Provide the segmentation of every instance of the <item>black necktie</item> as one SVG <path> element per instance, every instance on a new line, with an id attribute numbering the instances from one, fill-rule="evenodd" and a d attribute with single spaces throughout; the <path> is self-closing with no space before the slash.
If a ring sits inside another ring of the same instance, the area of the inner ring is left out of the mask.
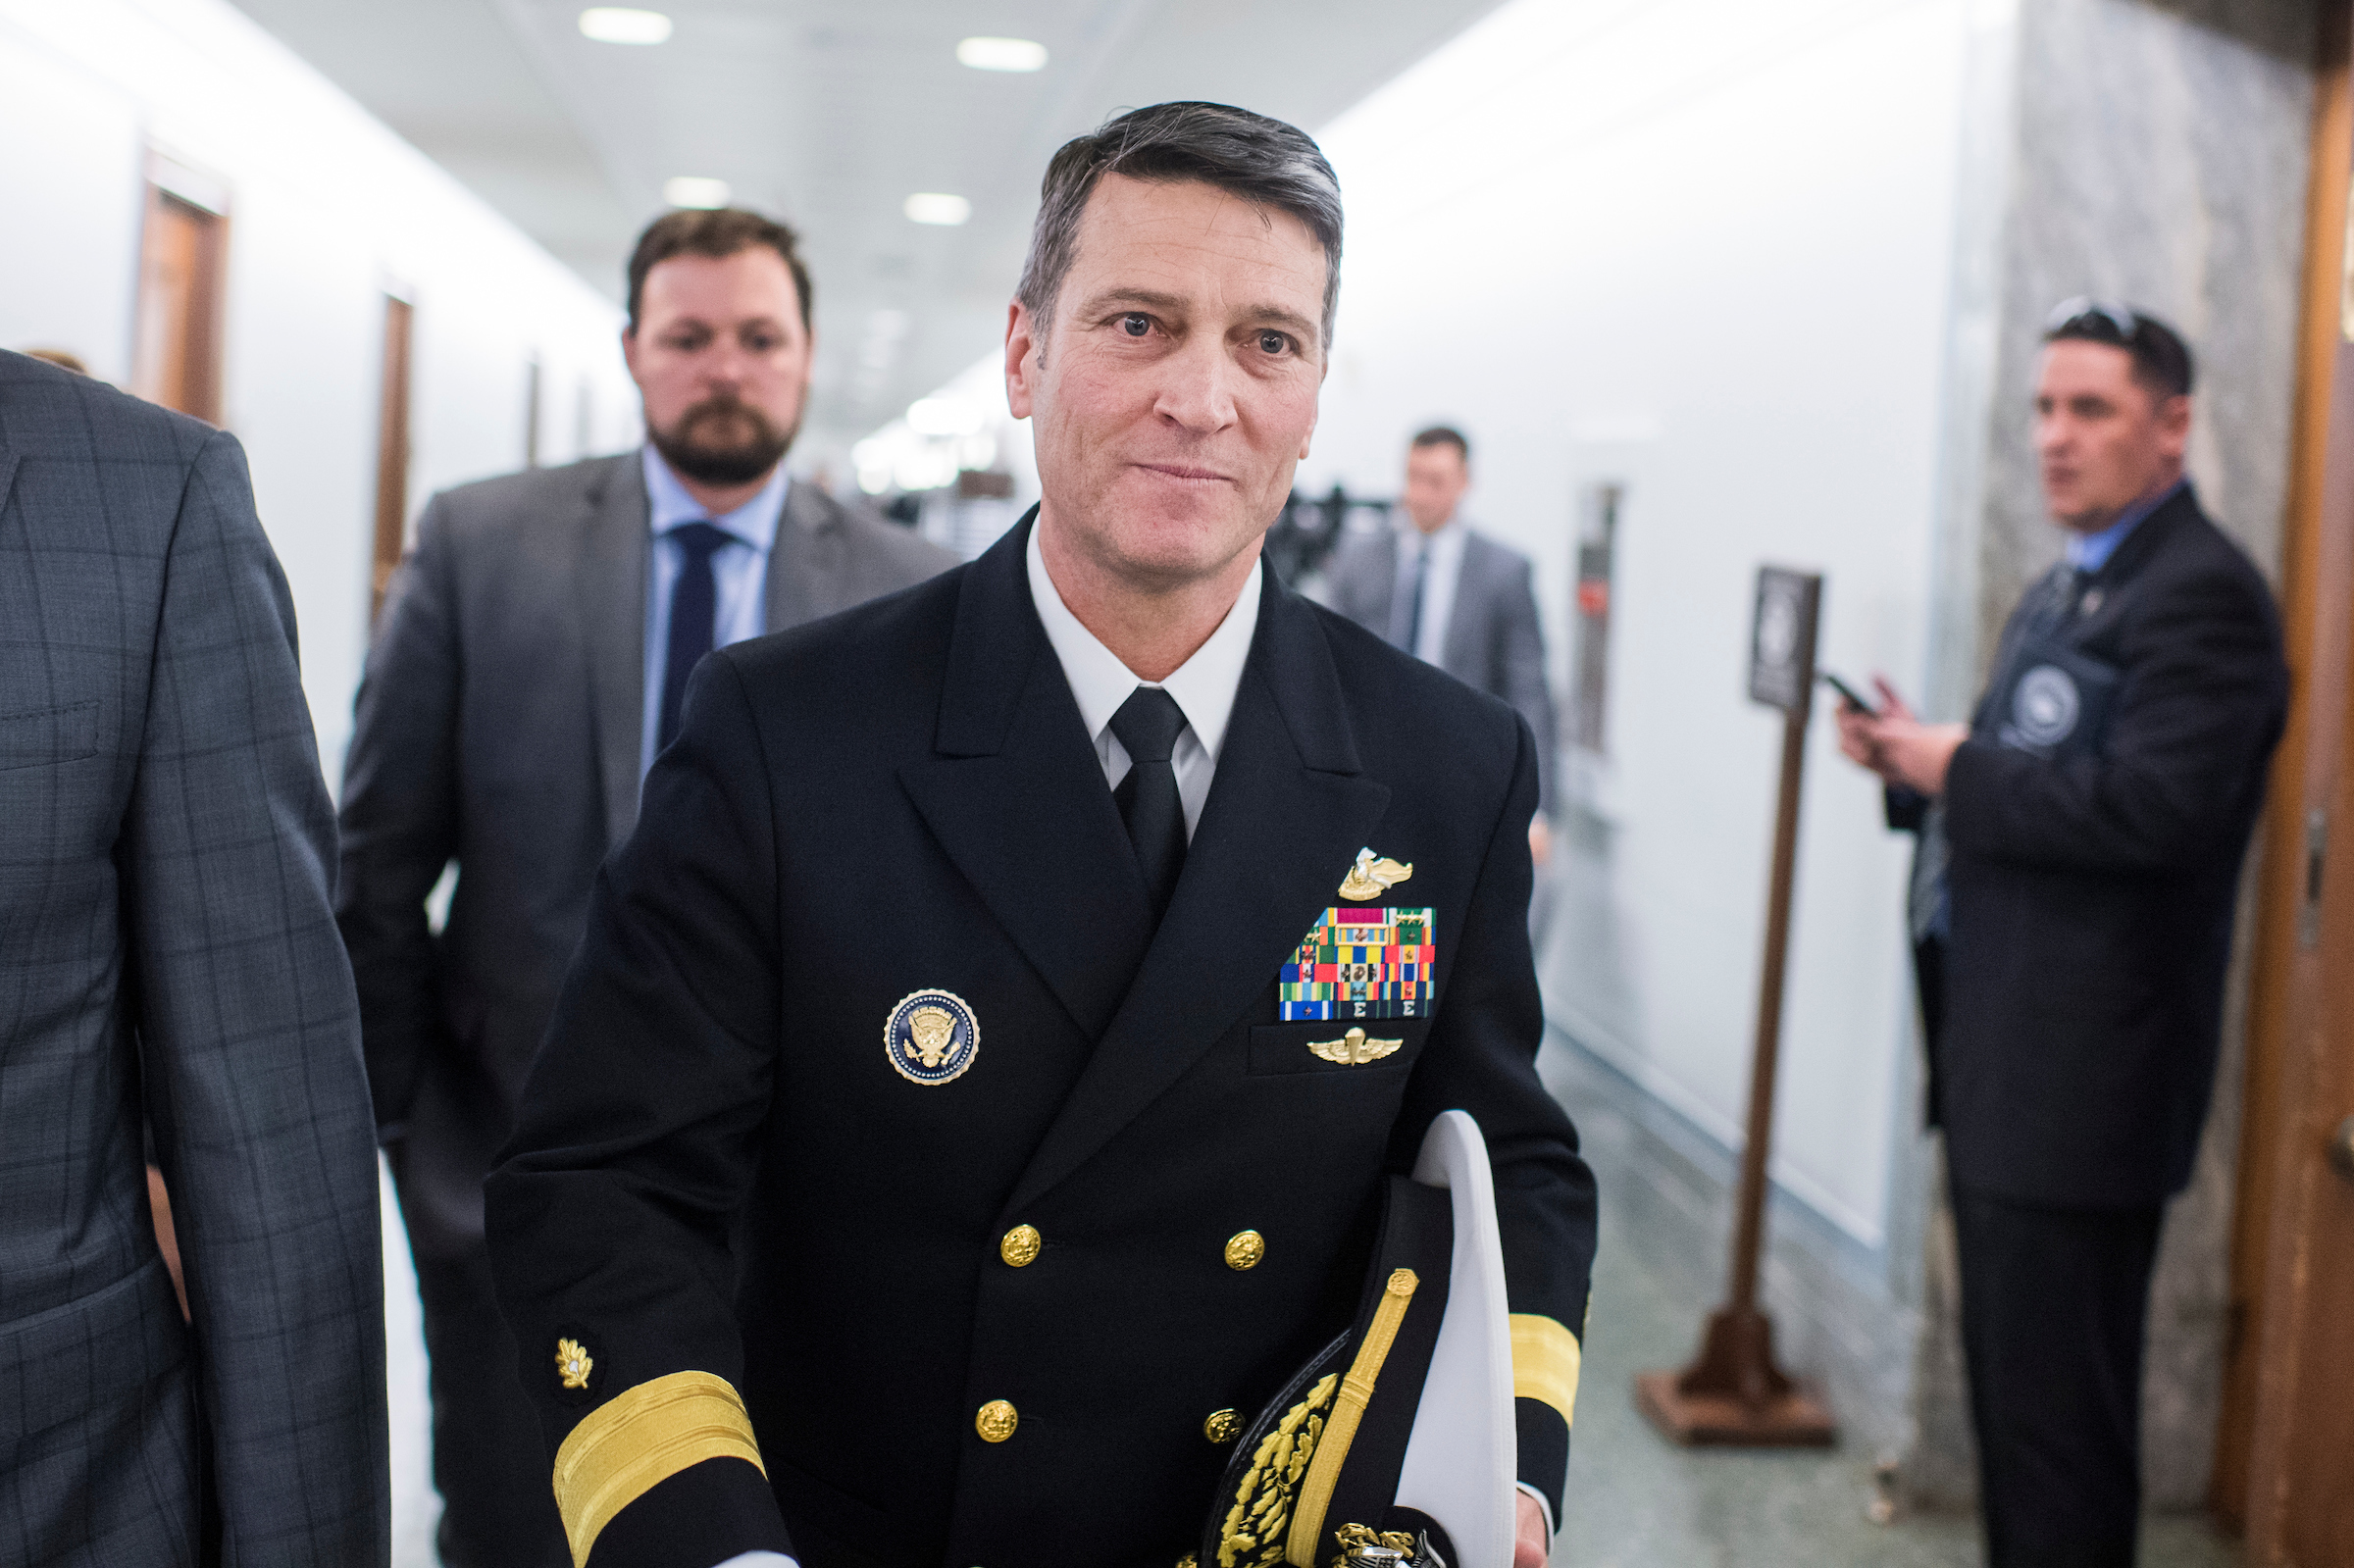
<path id="1" fill-rule="evenodd" d="M 1165 911 L 1183 866 L 1187 849 L 1186 826 L 1180 793 L 1170 758 L 1176 741 L 1188 722 L 1177 702 L 1163 689 L 1138 686 L 1110 720 L 1110 729 L 1130 757 L 1131 767 L 1113 793 L 1141 866 L 1155 923 Z"/>
<path id="2" fill-rule="evenodd" d="M 711 558 L 719 548 L 733 541 L 734 536 L 707 522 L 694 522 L 669 530 L 666 536 L 678 544 L 682 560 L 671 597 L 662 695 L 657 731 L 657 752 L 668 746 L 677 734 L 688 681 L 695 665 L 715 644 L 716 584 Z"/>

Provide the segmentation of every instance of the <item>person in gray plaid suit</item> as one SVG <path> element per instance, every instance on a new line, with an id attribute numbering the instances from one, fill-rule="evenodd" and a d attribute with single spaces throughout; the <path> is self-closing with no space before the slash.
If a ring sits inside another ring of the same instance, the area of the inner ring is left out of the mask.
<path id="1" fill-rule="evenodd" d="M 298 673 L 290 594 L 256 517 L 242 451 L 231 436 L 26 356 L 0 352 L 0 1561 L 12 1565 L 384 1565 L 388 1555 L 384 1359 L 375 1143 L 352 980 L 330 907 L 335 830 Z M 191 1317 L 184 1322 L 151 1227 L 142 1156 L 144 1121 L 173 1198 Z"/>

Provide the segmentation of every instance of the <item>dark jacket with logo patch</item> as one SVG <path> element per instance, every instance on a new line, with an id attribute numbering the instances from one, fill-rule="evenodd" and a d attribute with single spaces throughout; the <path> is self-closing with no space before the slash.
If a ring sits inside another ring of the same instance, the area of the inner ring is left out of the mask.
<path id="1" fill-rule="evenodd" d="M 2048 630 L 2032 625 L 2040 583 L 2010 619 L 1969 739 L 1954 755 L 1945 800 L 1951 902 L 1941 1027 L 1933 1032 L 1932 1111 L 1945 1128 L 1952 1180 L 1958 1188 L 2031 1204 L 2103 1207 L 2156 1204 L 2186 1185 L 2212 1089 L 2239 870 L 2286 711 L 2287 678 L 2275 603 L 2257 568 L 2208 520 L 2187 485 L 2132 531 L 2101 570 L 2068 585 L 2066 605 Z"/>
<path id="2" fill-rule="evenodd" d="M 1157 932 L 1112 794 L 1028 594 L 1022 526 L 972 566 L 815 626 L 720 651 L 696 673 L 680 740 L 647 777 L 640 827 L 607 867 L 506 1161 L 486 1189 L 493 1267 L 553 1443 L 628 1390 L 678 1372 L 711 1372 L 742 1392 L 769 1480 L 736 1459 L 705 1459 L 643 1492 L 603 1529 L 592 1561 L 702 1567 L 788 1538 L 807 1568 L 867 1564 L 1169 1565 L 1194 1548 L 1228 1451 L 1203 1436 L 1212 1411 L 1255 1412 L 1356 1308 L 1384 1173 L 1407 1170 L 1436 1113 L 1470 1109 L 1490 1145 L 1512 1309 L 1583 1330 L 1595 1195 L 1568 1121 L 1532 1070 L 1542 1020 L 1525 926 L 1538 758 L 1514 714 L 1267 581 L 1248 666 L 1182 880 Z M 1365 845 L 1414 868 L 1381 902 L 1435 911 L 1436 1012 L 1368 1023 L 1404 1045 L 1385 1060 L 1343 1066 L 1308 1050 L 1349 1024 L 1278 1022 L 1278 977 Z M 886 1022 L 901 999 L 933 989 L 962 1001 L 980 1030 L 970 1065 L 946 1083 L 919 1083 L 887 1056 Z M 1521 1475 L 1561 1503 L 1567 1428 L 1551 1406 L 1520 1400 Z M 552 1357 L 567 1337 L 595 1362 L 587 1389 L 565 1390 Z M 1019 1415 L 1010 1437 L 985 1442 L 975 1414 L 1001 1399 Z M 1228 1239 L 1249 1229 L 1265 1239 L 1255 1267 L 1229 1266 Z M 1041 1235 L 1035 1258 L 1009 1263 L 999 1239 L 1020 1225 Z"/>

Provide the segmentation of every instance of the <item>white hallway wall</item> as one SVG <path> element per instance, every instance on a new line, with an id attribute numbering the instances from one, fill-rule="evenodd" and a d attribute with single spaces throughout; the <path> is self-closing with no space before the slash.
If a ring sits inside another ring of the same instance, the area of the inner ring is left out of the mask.
<path id="1" fill-rule="evenodd" d="M 1823 663 L 1855 680 L 1879 670 L 1918 693 L 1927 652 L 1939 407 L 1958 163 L 1965 0 L 1516 0 L 1323 130 L 1351 220 L 1335 357 L 1304 489 L 1396 493 L 1407 435 L 1436 419 L 1461 424 L 1475 444 L 1474 519 L 1537 560 L 1558 690 L 1563 689 L 1578 493 L 1606 479 L 1630 485 L 1620 529 L 1609 707 L 1612 760 L 1603 813 L 1616 825 L 1614 934 L 1627 1006 L 1556 993 L 1548 1007 L 1572 1034 L 1729 1144 L 1743 1116 L 1780 725 L 1742 697 L 1752 573 L 1766 560 L 1827 573 Z M 1837 757 L 1824 715 L 1811 733 L 1774 1166 L 1777 1181 L 1868 1247 L 1884 1239 L 1893 1141 L 1916 1113 L 1898 1069 L 1912 1033 L 1901 914 L 1908 847 L 1880 828 L 1877 791 Z"/>
<path id="2" fill-rule="evenodd" d="M 0 346 L 58 345 L 79 352 L 103 379 L 128 384 L 146 152 L 152 147 L 221 181 L 230 217 L 225 355 L 226 419 L 248 452 L 261 515 L 288 577 L 297 608 L 306 686 L 330 783 L 338 780 L 366 643 L 384 302 L 387 289 L 413 301 L 411 511 L 443 486 L 524 466 L 528 364 L 541 363 L 541 460 L 622 448 L 639 438 L 637 398 L 619 359 L 617 309 L 222 0 L 0 0 L 0 204 L 9 231 L 0 249 Z"/>

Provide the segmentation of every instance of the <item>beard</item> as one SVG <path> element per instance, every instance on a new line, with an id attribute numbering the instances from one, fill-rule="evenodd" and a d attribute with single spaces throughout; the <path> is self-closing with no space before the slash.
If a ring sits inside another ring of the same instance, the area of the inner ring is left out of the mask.
<path id="1" fill-rule="evenodd" d="M 783 430 L 762 412 L 729 393 L 720 393 L 691 406 L 666 430 L 648 427 L 648 438 L 673 471 L 688 479 L 710 485 L 739 485 L 762 479 L 783 459 L 798 430 L 798 420 Z"/>

